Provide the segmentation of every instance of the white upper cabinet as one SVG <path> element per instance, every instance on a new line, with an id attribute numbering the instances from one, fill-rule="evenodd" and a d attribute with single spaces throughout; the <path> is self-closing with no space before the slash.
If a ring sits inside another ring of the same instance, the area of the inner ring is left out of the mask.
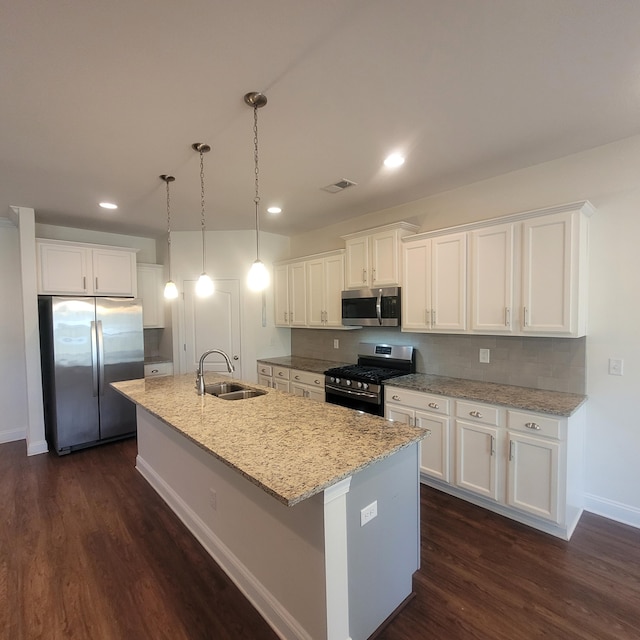
<path id="1" fill-rule="evenodd" d="M 137 297 L 136 253 L 135 249 L 82 244 L 63 241 L 37 239 L 38 287 L 38 294 Z"/>
<path id="2" fill-rule="evenodd" d="M 341 295 L 344 285 L 344 254 L 341 252 L 334 255 L 308 260 L 306 273 L 307 279 L 306 289 L 307 299 L 307 322 L 309 327 L 338 327 L 342 326 L 341 315 Z"/>
<path id="3" fill-rule="evenodd" d="M 275 320 L 276 326 L 293 327 L 306 327 L 306 264 L 303 260 L 297 263 L 276 265 L 274 269 Z"/>
<path id="4" fill-rule="evenodd" d="M 401 246 L 400 242 L 403 237 L 415 233 L 419 227 L 402 222 L 341 237 L 345 240 L 346 254 L 345 279 L 345 289 L 352 289 L 378 287 L 397 286 L 401 284 L 401 273 L 400 260 Z"/>
<path id="5" fill-rule="evenodd" d="M 512 333 L 514 325 L 514 244 L 515 224 L 499 224 L 470 232 L 470 267 L 469 271 L 470 293 L 470 330 L 482 333 Z"/>
<path id="6" fill-rule="evenodd" d="M 404 278 L 402 297 L 402 330 L 409 331 L 458 332 L 466 330 L 466 246 L 467 238 L 464 232 L 406 241 L 402 249 Z"/>
<path id="7" fill-rule="evenodd" d="M 138 296 L 141 300 L 143 315 L 143 328 L 162 328 L 165 326 L 164 317 L 164 296 L 163 292 L 164 284 L 164 265 L 138 263 L 137 267 L 138 287 Z"/>

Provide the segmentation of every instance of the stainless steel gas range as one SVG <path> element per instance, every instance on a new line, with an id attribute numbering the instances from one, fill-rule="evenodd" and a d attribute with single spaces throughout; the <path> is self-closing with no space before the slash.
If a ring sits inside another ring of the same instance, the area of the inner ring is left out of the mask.
<path id="1" fill-rule="evenodd" d="M 400 376 L 415 372 L 415 349 L 411 346 L 399 346 L 383 344 L 359 343 L 357 364 L 331 368 L 325 372 L 325 387 L 326 401 L 335 404 L 382 416 L 384 412 L 384 390 L 383 381 Z"/>

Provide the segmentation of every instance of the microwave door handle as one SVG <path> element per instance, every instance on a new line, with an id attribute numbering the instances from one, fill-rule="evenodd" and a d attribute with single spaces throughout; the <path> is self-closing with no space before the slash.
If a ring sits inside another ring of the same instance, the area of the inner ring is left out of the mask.
<path id="1" fill-rule="evenodd" d="M 378 296 L 376 302 L 376 312 L 379 325 L 382 325 L 382 316 L 381 305 L 382 293 L 382 289 L 379 289 Z"/>

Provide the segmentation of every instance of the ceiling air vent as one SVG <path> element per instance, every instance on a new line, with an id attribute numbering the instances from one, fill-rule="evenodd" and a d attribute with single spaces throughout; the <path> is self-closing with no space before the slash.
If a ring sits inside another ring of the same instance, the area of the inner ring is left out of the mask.
<path id="1" fill-rule="evenodd" d="M 321 188 L 321 189 L 333 194 L 338 193 L 348 188 L 356 185 L 356 183 L 352 181 L 345 179 L 341 179 L 335 183 Z"/>

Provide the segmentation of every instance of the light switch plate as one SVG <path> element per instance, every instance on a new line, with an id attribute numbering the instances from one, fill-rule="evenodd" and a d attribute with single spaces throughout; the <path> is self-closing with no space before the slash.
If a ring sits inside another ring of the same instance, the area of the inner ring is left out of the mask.
<path id="1" fill-rule="evenodd" d="M 610 358 L 609 361 L 609 374 L 612 375 L 623 376 L 623 366 L 624 362 L 622 359 Z"/>

